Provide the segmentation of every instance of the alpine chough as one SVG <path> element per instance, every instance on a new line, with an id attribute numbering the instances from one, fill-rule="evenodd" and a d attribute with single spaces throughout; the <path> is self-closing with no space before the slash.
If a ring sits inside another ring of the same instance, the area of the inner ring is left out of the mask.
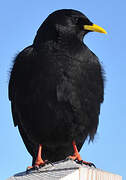
<path id="1" fill-rule="evenodd" d="M 78 11 L 70 9 L 62 9 L 54 12 L 47 17 L 38 30 L 32 45 L 28 46 L 19 53 L 14 60 L 13 66 L 11 70 L 9 84 L 9 98 L 11 102 L 12 113 L 14 125 L 18 127 L 21 136 L 28 151 L 33 158 L 33 166 L 39 166 L 45 163 L 46 158 L 47 159 L 52 162 L 64 159 L 68 157 L 73 159 L 82 160 L 78 152 L 81 148 L 87 137 L 89 137 L 89 141 L 94 139 L 97 129 L 99 120 L 100 106 L 104 98 L 104 79 L 103 70 L 97 56 L 84 44 L 83 39 L 87 33 L 93 31 L 103 33 L 107 33 L 104 29 L 91 22 L 85 15 Z"/>

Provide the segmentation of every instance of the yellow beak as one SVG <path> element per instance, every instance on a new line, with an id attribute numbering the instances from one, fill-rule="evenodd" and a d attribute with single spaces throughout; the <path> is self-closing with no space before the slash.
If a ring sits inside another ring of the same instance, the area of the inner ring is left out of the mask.
<path id="1" fill-rule="evenodd" d="M 84 25 L 84 29 L 87 30 L 93 31 L 96 32 L 103 33 L 107 34 L 107 32 L 101 27 L 95 24 L 91 25 Z"/>

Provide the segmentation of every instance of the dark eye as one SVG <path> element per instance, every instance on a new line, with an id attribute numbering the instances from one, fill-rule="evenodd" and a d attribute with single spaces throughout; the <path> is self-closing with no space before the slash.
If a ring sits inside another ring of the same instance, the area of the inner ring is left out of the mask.
<path id="1" fill-rule="evenodd" d="M 78 17 L 74 17 L 74 21 L 77 25 L 78 21 Z"/>
<path id="2" fill-rule="evenodd" d="M 73 24 L 78 24 L 78 20 L 79 18 L 75 16 L 74 16 L 70 18 L 72 19 L 71 20 Z"/>

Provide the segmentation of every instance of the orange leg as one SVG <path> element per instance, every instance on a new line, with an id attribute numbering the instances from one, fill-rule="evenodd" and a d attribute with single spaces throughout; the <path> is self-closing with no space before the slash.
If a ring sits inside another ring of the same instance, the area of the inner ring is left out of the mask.
<path id="1" fill-rule="evenodd" d="M 69 156 L 70 159 L 76 160 L 77 158 L 78 161 L 82 161 L 82 159 L 78 151 L 75 141 L 72 142 L 72 143 L 74 151 L 74 152 L 73 156 Z"/>
<path id="2" fill-rule="evenodd" d="M 93 163 L 89 162 L 83 161 L 78 151 L 75 141 L 72 142 L 73 146 L 74 152 L 73 156 L 69 156 L 69 158 L 74 160 L 78 160 L 78 162 L 79 162 L 86 165 L 92 166 L 96 167 L 95 166 Z"/>
<path id="3" fill-rule="evenodd" d="M 42 147 L 41 143 L 39 146 L 37 157 L 35 163 L 35 167 L 36 165 L 39 166 L 44 164 L 44 162 L 41 157 Z"/>
<path id="4" fill-rule="evenodd" d="M 44 165 L 45 163 L 46 162 L 42 160 L 41 155 L 42 149 L 42 145 L 40 143 L 38 150 L 38 152 L 36 160 L 34 165 L 32 166 L 30 166 L 26 169 L 29 170 L 35 167 L 39 167 L 40 165 Z"/>

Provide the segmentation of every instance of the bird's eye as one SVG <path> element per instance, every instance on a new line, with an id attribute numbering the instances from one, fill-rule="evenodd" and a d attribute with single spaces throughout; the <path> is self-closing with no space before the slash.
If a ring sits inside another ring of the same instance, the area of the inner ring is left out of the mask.
<path id="1" fill-rule="evenodd" d="M 76 23 L 77 25 L 78 21 L 78 17 L 74 17 L 74 23 Z"/>
<path id="2" fill-rule="evenodd" d="M 73 24 L 77 24 L 78 22 L 78 17 L 73 16 L 72 18 L 71 16 L 71 20 Z"/>

